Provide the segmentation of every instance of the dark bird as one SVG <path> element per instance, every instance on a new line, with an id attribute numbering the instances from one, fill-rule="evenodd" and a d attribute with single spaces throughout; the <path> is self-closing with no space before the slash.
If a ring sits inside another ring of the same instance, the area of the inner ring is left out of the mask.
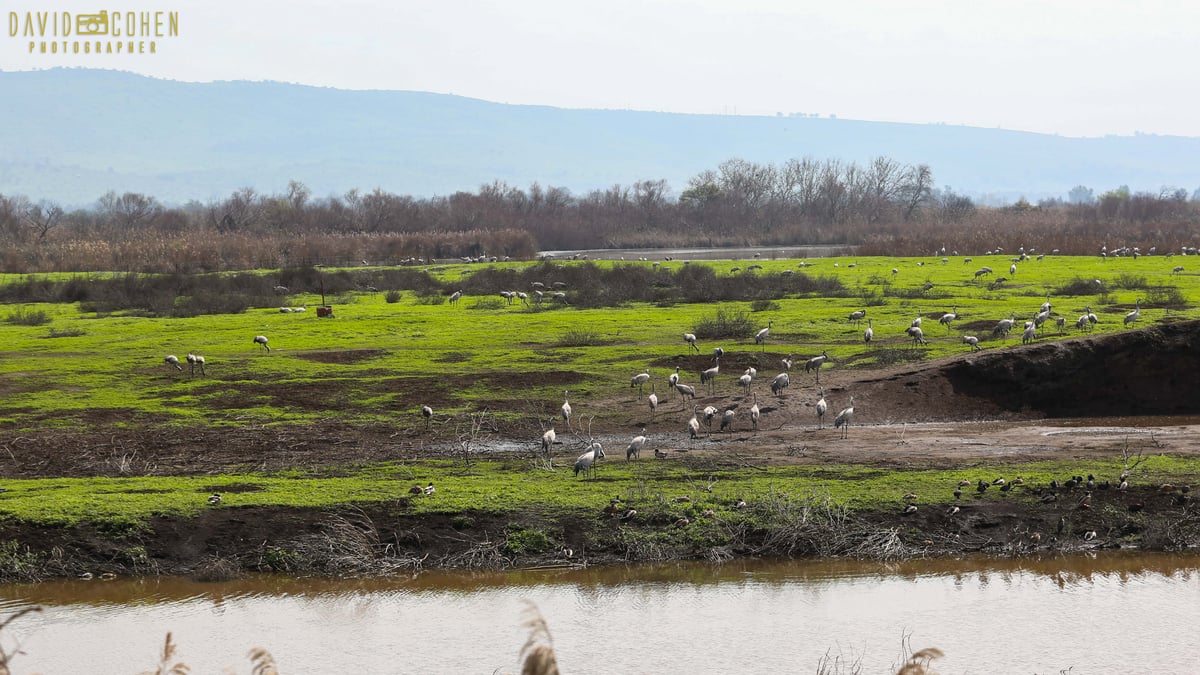
<path id="1" fill-rule="evenodd" d="M 1004 478 L 1000 477 L 992 481 L 992 485 L 1001 486 L 1005 485 L 1006 484 L 1006 480 Z"/>
<path id="2" fill-rule="evenodd" d="M 435 490 L 434 484 L 431 482 L 423 489 L 424 495 L 430 495 L 434 494 Z"/>
<path id="3" fill-rule="evenodd" d="M 1041 503 L 1051 503 L 1057 501 L 1057 494 L 1053 492 L 1048 492 L 1041 497 Z"/>
<path id="4" fill-rule="evenodd" d="M 978 483 L 976 488 L 978 493 L 981 494 L 985 492 L 988 488 L 989 484 L 981 479 L 980 479 Z"/>
<path id="5" fill-rule="evenodd" d="M 220 494 L 215 493 L 207 498 L 207 504 L 215 506 L 221 504 L 222 498 Z"/>
<path id="6" fill-rule="evenodd" d="M 420 495 L 424 493 L 424 489 L 419 485 L 414 485 L 409 489 L 408 493 L 415 495 Z"/>
<path id="7" fill-rule="evenodd" d="M 905 515 L 909 515 L 917 512 L 918 506 L 910 504 L 905 507 L 902 512 Z"/>
<path id="8" fill-rule="evenodd" d="M 954 497 L 956 500 L 961 498 L 962 492 L 961 488 L 956 488 L 953 493 Z"/>
<path id="9" fill-rule="evenodd" d="M 960 512 L 961 508 L 955 505 L 956 506 L 951 506 L 948 510 L 948 515 L 952 516 L 955 515 Z"/>

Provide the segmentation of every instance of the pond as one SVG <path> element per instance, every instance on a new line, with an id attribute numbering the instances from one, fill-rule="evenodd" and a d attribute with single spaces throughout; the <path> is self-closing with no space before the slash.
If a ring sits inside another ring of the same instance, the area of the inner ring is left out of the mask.
<path id="1" fill-rule="evenodd" d="M 215 584 L 172 579 L 70 581 L 0 587 L 0 612 L 7 614 L 36 604 L 45 610 L 19 618 L 0 637 L 7 650 L 20 643 L 14 673 L 135 673 L 155 668 L 165 634 L 172 631 L 180 659 L 196 673 L 251 672 L 247 651 L 260 646 L 272 653 L 282 673 L 519 673 L 518 653 L 528 634 L 521 622 L 527 600 L 535 604 L 547 622 L 563 673 L 760 673 L 815 672 L 823 657 L 860 664 L 864 673 L 894 672 L 905 639 L 912 649 L 936 646 L 947 654 L 934 664 L 940 673 L 1200 673 L 1200 557 L 1119 552 L 1024 559 L 961 558 L 887 563 L 848 561 L 742 561 L 720 565 L 700 563 L 482 573 L 421 572 L 405 579 L 319 580 L 262 577 Z"/>

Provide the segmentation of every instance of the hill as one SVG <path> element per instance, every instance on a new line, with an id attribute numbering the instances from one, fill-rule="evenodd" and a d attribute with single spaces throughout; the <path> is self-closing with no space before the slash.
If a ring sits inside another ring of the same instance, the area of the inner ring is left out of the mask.
<path id="1" fill-rule="evenodd" d="M 677 193 L 690 177 L 734 157 L 768 164 L 804 157 L 861 161 L 883 155 L 905 163 L 931 165 L 937 185 L 978 197 L 1060 197 L 1080 183 L 1099 192 L 1121 185 L 1156 192 L 1165 185 L 1193 190 L 1200 182 L 1193 158 L 1200 153 L 1200 138 L 1153 136 L 1078 138 L 962 126 L 905 124 L 789 116 L 767 117 L 700 115 L 612 110 L 577 110 L 501 104 L 449 95 L 404 91 L 350 91 L 271 82 L 184 83 L 107 70 L 54 69 L 28 72 L 0 72 L 0 87 L 8 104 L 0 108 L 0 193 L 52 199 L 73 205 L 90 204 L 107 190 L 142 192 L 167 202 L 206 201 L 248 186 L 267 193 L 281 192 L 290 179 L 305 182 L 318 197 L 357 188 L 424 197 L 449 194 L 499 180 L 524 188 L 535 181 L 580 192 L 647 179 L 666 179 Z"/>

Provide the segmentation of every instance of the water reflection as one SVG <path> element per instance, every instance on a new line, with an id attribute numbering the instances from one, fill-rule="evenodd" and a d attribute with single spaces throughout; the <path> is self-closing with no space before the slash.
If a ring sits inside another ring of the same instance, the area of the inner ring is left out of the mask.
<path id="1" fill-rule="evenodd" d="M 165 632 L 173 630 L 183 660 L 196 672 L 249 671 L 246 650 L 259 645 L 272 651 L 284 672 L 517 672 L 517 653 L 525 638 L 519 619 L 525 598 L 536 602 L 548 621 L 564 672 L 812 672 L 827 650 L 863 660 L 864 672 L 885 672 L 898 659 L 901 636 L 908 630 L 914 648 L 937 646 L 948 654 L 937 670 L 944 673 L 1044 672 L 1128 672 L 1131 663 L 1143 672 L 1200 673 L 1200 634 L 1194 629 L 1200 590 L 1194 580 L 1200 557 L 1116 552 L 1010 560 L 971 557 L 887 563 L 840 560 L 813 562 L 744 561 L 727 565 L 685 564 L 471 573 L 427 572 L 403 578 L 336 581 L 265 577 L 206 585 L 186 580 L 77 581 L 0 587 L 0 607 L 5 614 L 36 603 L 47 611 L 24 618 L 14 629 L 26 654 L 17 671 L 134 673 L 152 666 Z M 1153 637 L 1134 639 L 1127 626 L 1154 626 Z M 1003 668 L 988 659 L 1006 654 Z"/>

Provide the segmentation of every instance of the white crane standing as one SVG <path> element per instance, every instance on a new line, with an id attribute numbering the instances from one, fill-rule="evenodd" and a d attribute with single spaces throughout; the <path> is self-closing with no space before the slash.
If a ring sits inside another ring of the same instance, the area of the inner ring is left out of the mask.
<path id="1" fill-rule="evenodd" d="M 827 411 L 828 405 L 825 396 L 823 388 L 819 388 L 820 397 L 815 406 L 816 411 L 818 418 L 818 427 L 819 429 L 823 428 L 823 419 Z"/>
<path id="2" fill-rule="evenodd" d="M 646 381 L 649 381 L 651 376 L 647 371 L 634 376 L 631 380 L 631 388 L 636 386 L 639 390 L 639 394 L 643 393 L 643 386 Z"/>
<path id="3" fill-rule="evenodd" d="M 626 453 L 626 457 L 627 463 L 632 458 L 640 458 L 640 452 L 647 442 L 647 438 L 645 434 L 646 429 L 644 424 L 641 429 L 641 434 L 633 438 L 627 448 Z"/>
<path id="4" fill-rule="evenodd" d="M 848 430 L 854 414 L 854 399 L 852 395 L 849 400 L 849 405 L 844 409 L 838 413 L 834 420 L 834 428 L 841 428 L 841 438 L 846 438 L 848 434 Z"/>
<path id="5" fill-rule="evenodd" d="M 592 442 L 589 450 L 578 457 L 574 464 L 574 477 L 583 472 L 585 479 L 591 474 L 594 478 L 596 471 L 598 460 L 605 457 L 602 445 L 598 442 Z"/>
<path id="6" fill-rule="evenodd" d="M 655 392 L 655 385 L 652 381 L 652 392 L 648 398 L 648 403 L 653 417 L 656 412 L 658 404 L 658 398 Z"/>
<path id="7" fill-rule="evenodd" d="M 569 391 L 564 389 L 564 402 L 561 408 L 561 414 L 568 427 L 568 431 L 570 428 L 570 418 L 572 413 L 572 409 L 569 403 L 568 397 Z"/>
<path id="8" fill-rule="evenodd" d="M 425 421 L 425 428 L 427 431 L 430 427 L 433 415 L 433 409 L 428 405 L 423 405 L 421 408 L 421 414 Z"/>
<path id="9" fill-rule="evenodd" d="M 272 350 L 271 349 L 268 344 L 268 338 L 263 335 L 258 335 L 253 338 L 253 342 L 260 345 L 266 349 L 268 353 Z"/>
<path id="10" fill-rule="evenodd" d="M 864 331 L 863 335 L 864 343 L 865 344 L 869 345 L 873 338 L 873 331 L 872 320 L 868 318 L 868 327 Z"/>
<path id="11" fill-rule="evenodd" d="M 699 353 L 700 351 L 696 343 L 697 338 L 695 334 L 688 333 L 683 334 L 683 338 L 688 345 L 689 345 L 691 349 L 695 349 Z"/>
<path id="12" fill-rule="evenodd" d="M 770 386 L 773 394 L 777 396 L 782 396 L 782 391 L 790 385 L 790 378 L 787 372 L 776 375 Z"/>
<path id="13" fill-rule="evenodd" d="M 1125 326 L 1140 320 L 1140 297 L 1135 302 L 1135 309 L 1127 314 L 1125 316 L 1123 320 Z"/>
<path id="14" fill-rule="evenodd" d="M 768 321 L 768 327 L 761 329 L 755 336 L 755 343 L 763 346 L 762 349 L 765 353 L 765 343 L 773 323 L 773 319 Z"/>
<path id="15" fill-rule="evenodd" d="M 701 384 L 709 383 L 710 393 L 715 393 L 715 378 L 719 372 L 719 363 L 720 355 L 713 358 L 717 362 L 713 367 L 703 371 L 700 375 Z"/>
<path id="16" fill-rule="evenodd" d="M 757 403 L 756 392 L 753 396 L 753 404 L 750 410 L 750 418 L 754 432 L 757 433 L 761 414 L 760 408 Z"/>

